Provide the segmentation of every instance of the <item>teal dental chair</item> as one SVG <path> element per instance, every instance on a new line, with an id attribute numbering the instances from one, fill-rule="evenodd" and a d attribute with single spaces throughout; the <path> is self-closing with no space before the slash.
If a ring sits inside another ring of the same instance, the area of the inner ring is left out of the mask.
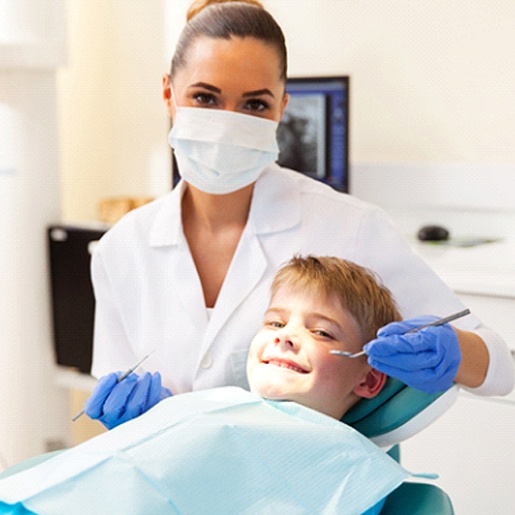
<path id="1" fill-rule="evenodd" d="M 421 431 L 446 411 L 457 399 L 459 388 L 455 385 L 446 391 L 435 394 L 428 394 L 412 388 L 393 378 L 388 378 L 387 383 L 379 395 L 372 399 L 363 399 L 344 415 L 342 421 L 356 429 L 382 448 L 389 449 L 388 454 L 400 462 L 399 443 Z M 450 498 L 445 492 L 435 485 L 423 483 L 405 482 L 388 496 L 380 515 L 453 515 L 454 511 Z"/>

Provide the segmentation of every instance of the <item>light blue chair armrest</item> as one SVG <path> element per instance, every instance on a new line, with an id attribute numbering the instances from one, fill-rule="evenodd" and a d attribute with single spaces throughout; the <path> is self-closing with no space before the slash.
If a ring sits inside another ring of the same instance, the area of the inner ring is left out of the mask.
<path id="1" fill-rule="evenodd" d="M 26 509 L 23 505 L 19 504 L 13 505 L 8 505 L 0 501 L 0 515 L 38 515 L 33 512 Z"/>

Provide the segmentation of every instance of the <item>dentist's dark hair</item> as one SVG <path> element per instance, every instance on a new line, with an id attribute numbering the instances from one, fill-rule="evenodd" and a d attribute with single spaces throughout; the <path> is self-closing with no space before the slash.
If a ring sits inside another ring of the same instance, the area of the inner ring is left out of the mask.
<path id="1" fill-rule="evenodd" d="M 286 82 L 287 70 L 287 53 L 284 35 L 280 27 L 270 13 L 256 0 L 196 0 L 190 7 L 187 17 L 187 23 L 180 35 L 172 61 L 171 68 L 171 79 L 183 67 L 187 64 L 187 54 L 190 47 L 199 37 L 204 37 L 224 39 L 252 37 L 267 44 L 276 49 L 280 62 L 280 78 Z"/>

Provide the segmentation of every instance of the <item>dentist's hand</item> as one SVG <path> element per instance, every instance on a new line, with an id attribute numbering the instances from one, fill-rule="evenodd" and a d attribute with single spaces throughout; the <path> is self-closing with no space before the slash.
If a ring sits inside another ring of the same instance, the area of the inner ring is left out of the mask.
<path id="1" fill-rule="evenodd" d="M 151 408 L 163 399 L 172 396 L 172 392 L 161 385 L 161 377 L 158 372 L 152 373 L 146 372 L 139 376 L 133 372 L 119 383 L 118 378 L 122 372 L 116 372 L 102 377 L 96 386 L 92 394 L 86 402 L 84 410 L 90 418 L 99 420 L 107 429 L 111 429 L 122 423 L 137 417 Z"/>
<path id="2" fill-rule="evenodd" d="M 448 389 L 453 383 L 461 361 L 461 353 L 456 332 L 449 324 L 424 328 L 416 332 L 404 334 L 408 331 L 436 319 L 436 317 L 426 316 L 389 324 L 379 330 L 376 339 L 363 346 L 368 358 L 368 362 L 371 366 L 384 373 L 400 380 L 410 386 L 428 393 L 434 393 Z"/>

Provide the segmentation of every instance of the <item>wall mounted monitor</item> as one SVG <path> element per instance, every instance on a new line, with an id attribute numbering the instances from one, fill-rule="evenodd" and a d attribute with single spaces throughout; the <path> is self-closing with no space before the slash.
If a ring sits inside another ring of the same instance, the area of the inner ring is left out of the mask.
<path id="1" fill-rule="evenodd" d="M 278 130 L 278 140 L 280 149 L 279 164 L 293 169 L 330 185 L 338 191 L 349 192 L 349 76 L 337 77 L 309 77 L 288 79 L 286 90 L 291 97 Z"/>

